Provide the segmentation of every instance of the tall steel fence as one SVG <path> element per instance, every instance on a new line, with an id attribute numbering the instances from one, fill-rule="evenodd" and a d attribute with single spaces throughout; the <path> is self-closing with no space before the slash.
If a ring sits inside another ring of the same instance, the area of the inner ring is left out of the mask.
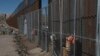
<path id="1" fill-rule="evenodd" d="M 75 43 L 71 46 L 71 50 L 69 54 L 67 55 L 72 56 L 96 56 L 96 51 L 97 51 L 96 49 L 98 48 L 96 48 L 98 44 L 97 45 L 96 36 L 96 24 L 97 20 L 96 22 L 97 14 L 97 1 L 92 1 L 90 4 L 86 3 L 90 1 L 80 0 L 54 0 L 47 6 L 49 7 L 45 7 L 35 11 L 27 13 L 24 15 L 20 15 L 22 16 L 18 17 L 19 27 L 21 33 L 26 34 L 29 39 L 30 40 L 37 44 L 45 51 L 49 52 L 51 51 L 52 56 L 64 56 L 64 52 L 65 54 L 63 47 L 66 47 L 66 37 L 72 35 L 70 36 L 74 36 L 75 40 Z M 90 6 L 87 6 L 88 5 Z"/>

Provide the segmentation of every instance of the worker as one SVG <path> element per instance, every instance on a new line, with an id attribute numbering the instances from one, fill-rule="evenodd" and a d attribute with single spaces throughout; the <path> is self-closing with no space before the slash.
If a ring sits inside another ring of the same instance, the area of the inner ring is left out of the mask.
<path id="1" fill-rule="evenodd" d="M 66 46 L 67 56 L 74 56 L 72 55 L 78 56 L 82 56 L 82 44 L 79 40 L 79 38 L 74 37 L 76 36 L 71 35 L 67 37 L 66 38 Z M 75 49 L 74 50 L 74 48 L 75 48 Z"/>
<path id="2" fill-rule="evenodd" d="M 71 35 L 67 37 L 66 38 L 66 49 L 67 55 L 65 56 L 69 56 L 72 55 L 72 50 L 71 49 L 73 45 L 74 43 L 75 45 L 75 37 Z"/>

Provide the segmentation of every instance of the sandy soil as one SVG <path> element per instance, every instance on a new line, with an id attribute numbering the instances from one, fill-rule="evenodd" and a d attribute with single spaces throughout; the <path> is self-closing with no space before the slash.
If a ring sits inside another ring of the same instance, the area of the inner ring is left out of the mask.
<path id="1" fill-rule="evenodd" d="M 17 52 L 14 50 L 16 50 L 15 43 L 13 41 L 13 36 L 9 35 L 0 35 L 0 56 L 18 56 Z"/>

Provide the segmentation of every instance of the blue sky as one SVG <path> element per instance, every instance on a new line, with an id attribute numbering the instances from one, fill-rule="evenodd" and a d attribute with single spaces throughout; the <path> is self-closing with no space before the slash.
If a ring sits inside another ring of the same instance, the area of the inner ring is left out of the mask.
<path id="1" fill-rule="evenodd" d="M 42 0 L 42 7 L 46 7 L 48 3 L 48 0 Z"/>
<path id="2" fill-rule="evenodd" d="M 10 14 L 15 10 L 18 5 L 22 0 L 0 0 L 0 13 L 5 13 Z"/>
<path id="3" fill-rule="evenodd" d="M 17 7 L 20 3 L 20 2 L 24 0 L 0 0 L 0 13 L 4 13 L 11 14 Z M 47 6 L 48 0 L 42 0 L 42 6 L 43 4 L 42 8 L 43 7 Z"/>

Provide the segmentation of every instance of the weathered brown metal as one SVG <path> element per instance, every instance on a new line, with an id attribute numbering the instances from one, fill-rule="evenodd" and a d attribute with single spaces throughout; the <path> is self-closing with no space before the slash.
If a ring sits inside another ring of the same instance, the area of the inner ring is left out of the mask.
<path id="1" fill-rule="evenodd" d="M 20 15 L 24 15 L 26 13 L 34 11 L 40 8 L 40 2 L 41 4 L 40 0 L 36 0 L 33 2 L 35 3 L 30 6 L 27 6 L 16 14 L 14 16 L 13 14 L 7 19 L 7 23 L 11 26 L 17 28 L 18 28 L 17 16 L 18 18 Z M 24 6 L 25 6 L 25 5 L 24 4 Z"/>

